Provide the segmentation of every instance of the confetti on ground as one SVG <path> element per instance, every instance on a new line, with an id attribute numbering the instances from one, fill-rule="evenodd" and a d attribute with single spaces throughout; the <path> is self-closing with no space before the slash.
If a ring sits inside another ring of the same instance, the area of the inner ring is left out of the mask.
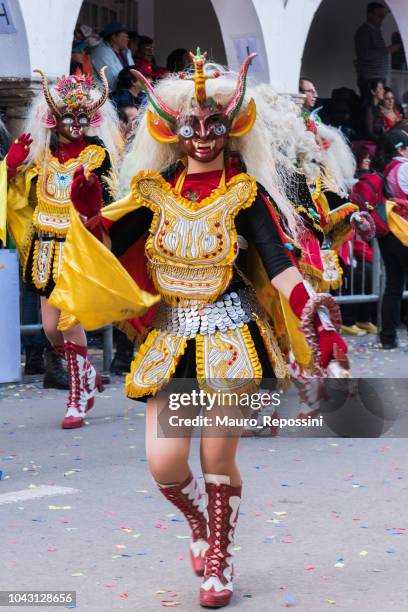
<path id="1" fill-rule="evenodd" d="M 70 510 L 72 509 L 71 506 L 60 506 L 50 505 L 49 504 L 48 509 L 54 511 L 66 510 Z"/>

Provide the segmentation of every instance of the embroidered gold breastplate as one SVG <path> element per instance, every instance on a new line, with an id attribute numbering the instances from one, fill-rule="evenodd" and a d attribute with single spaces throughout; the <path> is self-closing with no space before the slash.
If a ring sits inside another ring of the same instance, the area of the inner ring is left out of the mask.
<path id="1" fill-rule="evenodd" d="M 59 236 L 65 236 L 68 230 L 70 221 L 70 190 L 74 172 L 82 165 L 86 174 L 101 166 L 106 154 L 103 148 L 97 145 L 90 145 L 85 148 L 78 157 L 71 159 L 64 163 L 60 163 L 57 158 L 48 153 L 44 163 L 39 164 L 38 169 L 39 170 L 36 193 L 37 197 L 37 203 L 33 217 L 33 223 L 37 232 L 53 234 Z"/>
<path id="2" fill-rule="evenodd" d="M 167 303 L 205 304 L 213 301 L 226 290 L 233 274 L 233 264 L 238 254 L 237 234 L 234 223 L 234 217 L 242 209 L 249 207 L 255 199 L 257 190 L 256 181 L 244 174 L 237 175 L 224 187 L 214 190 L 211 195 L 200 202 L 192 202 L 182 197 L 158 174 L 140 173 L 132 182 L 132 193 L 141 204 L 150 208 L 154 214 L 149 236 L 146 242 L 146 252 L 150 272 L 156 289 Z"/>

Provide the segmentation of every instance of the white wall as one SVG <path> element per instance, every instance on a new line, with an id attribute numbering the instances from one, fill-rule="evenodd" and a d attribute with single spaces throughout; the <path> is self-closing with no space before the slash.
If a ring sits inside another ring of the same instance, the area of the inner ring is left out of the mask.
<path id="1" fill-rule="evenodd" d="M 15 33 L 5 34 L 0 34 L 0 76 L 15 76 L 20 77 L 27 76 L 29 69 L 29 55 L 28 44 L 25 25 L 18 2 L 9 2 L 7 6 L 11 14 L 11 18 L 14 24 L 16 31 Z"/>
<path id="2" fill-rule="evenodd" d="M 359 26 L 366 21 L 366 10 L 367 2 L 363 0 L 342 0 L 340 4 L 337 0 L 323 0 L 314 17 L 305 46 L 302 64 L 301 73 L 312 79 L 321 97 L 330 97 L 332 90 L 342 86 L 357 90 L 356 75 L 354 64 L 355 57 L 354 40 L 354 35 Z M 383 32 L 386 43 L 390 45 L 392 32 L 397 31 L 398 27 L 392 14 L 388 14 L 383 25 Z"/>
<path id="3" fill-rule="evenodd" d="M 239 68 L 243 58 L 238 49 L 243 46 L 242 52 L 245 54 L 245 48 L 248 42 L 250 51 L 257 51 L 258 57 L 252 65 L 249 72 L 250 78 L 262 82 L 269 82 L 269 69 L 263 33 L 254 4 L 251 0 L 234 0 L 232 5 L 231 0 L 212 0 L 213 6 L 220 24 L 227 58 L 227 63 L 232 70 L 236 70 Z M 240 40 L 245 41 L 240 44 Z"/>
<path id="4" fill-rule="evenodd" d="M 154 27 L 155 55 L 159 65 L 165 65 L 167 55 L 176 48 L 184 48 L 195 51 L 198 45 L 208 53 L 208 57 L 224 64 L 227 61 L 219 24 L 210 0 L 202 0 L 195 2 L 188 0 L 154 0 Z"/>

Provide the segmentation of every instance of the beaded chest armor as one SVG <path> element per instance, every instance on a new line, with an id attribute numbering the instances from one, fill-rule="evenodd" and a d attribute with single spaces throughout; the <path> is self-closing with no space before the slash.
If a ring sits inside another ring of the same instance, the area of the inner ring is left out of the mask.
<path id="1" fill-rule="evenodd" d="M 234 263 L 238 255 L 237 233 L 234 222 L 236 214 L 253 203 L 257 192 L 256 181 L 244 173 L 236 176 L 225 186 L 214 190 L 211 195 L 200 202 L 192 202 L 180 196 L 159 174 L 141 172 L 132 182 L 132 194 L 138 204 L 148 207 L 154 214 L 145 248 L 150 272 L 156 289 L 163 298 L 151 331 L 137 353 L 126 382 L 126 395 L 134 398 L 156 393 L 170 380 L 186 348 L 188 339 L 195 339 L 197 377 L 202 387 L 216 389 L 243 390 L 262 378 L 262 367 L 248 325 L 249 321 L 255 321 L 265 345 L 270 361 L 278 377 L 286 377 L 286 368 L 272 330 L 256 300 L 256 295 L 250 296 L 247 290 L 241 295 L 226 292 L 234 272 Z"/>
<path id="2" fill-rule="evenodd" d="M 70 221 L 70 189 L 74 173 L 80 166 L 84 167 L 86 174 L 101 166 L 106 154 L 104 149 L 97 145 L 89 145 L 82 151 L 78 157 L 69 160 L 65 163 L 61 163 L 49 153 L 44 164 L 39 165 L 39 172 L 37 186 L 37 203 L 33 218 L 33 223 L 37 232 L 65 236 L 68 230 Z"/>
<path id="3" fill-rule="evenodd" d="M 38 166 L 38 177 L 36 189 L 36 205 L 33 216 L 33 224 L 36 237 L 34 238 L 32 267 L 30 271 L 26 270 L 27 260 L 24 265 L 24 275 L 31 272 L 33 285 L 38 289 L 43 290 L 51 280 L 56 282 L 61 268 L 64 242 L 70 223 L 70 210 L 71 206 L 70 189 L 74 173 L 80 166 L 84 167 L 86 174 L 101 166 L 105 158 L 106 153 L 104 149 L 97 145 L 90 145 L 81 151 L 79 156 L 62 163 L 48 152 L 45 163 Z"/>
<path id="4" fill-rule="evenodd" d="M 156 290 L 168 304 L 203 305 L 213 301 L 227 288 L 233 274 L 233 264 L 238 254 L 237 233 L 233 222 L 236 214 L 253 203 L 257 192 L 256 182 L 245 174 L 238 175 L 231 180 L 226 187 L 214 190 L 211 195 L 200 202 L 192 202 L 179 195 L 159 174 L 144 174 L 132 183 L 132 191 L 137 200 L 151 209 L 154 215 L 149 237 L 146 243 L 146 252 L 150 271 Z"/>

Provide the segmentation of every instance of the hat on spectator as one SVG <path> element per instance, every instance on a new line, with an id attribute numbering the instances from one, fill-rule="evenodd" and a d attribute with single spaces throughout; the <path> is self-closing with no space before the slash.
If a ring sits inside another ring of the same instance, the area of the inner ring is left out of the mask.
<path id="1" fill-rule="evenodd" d="M 88 48 L 92 49 L 96 47 L 100 44 L 102 39 L 99 35 L 95 33 L 91 27 L 87 25 L 81 25 L 77 28 L 76 33 L 79 32 L 85 43 Z"/>
<path id="2" fill-rule="evenodd" d="M 72 47 L 72 53 L 78 53 L 85 50 L 87 48 L 87 44 L 83 41 L 74 41 Z"/>
<path id="3" fill-rule="evenodd" d="M 395 150 L 408 147 L 408 134 L 406 131 L 397 129 L 398 130 L 393 130 L 387 134 L 386 139 L 386 144 L 387 148 Z"/>
<path id="4" fill-rule="evenodd" d="M 124 24 L 117 22 L 112 22 L 105 27 L 103 31 L 100 32 L 100 35 L 104 38 L 108 38 L 115 34 L 116 34 L 129 31 L 128 30 L 128 29 Z"/>

